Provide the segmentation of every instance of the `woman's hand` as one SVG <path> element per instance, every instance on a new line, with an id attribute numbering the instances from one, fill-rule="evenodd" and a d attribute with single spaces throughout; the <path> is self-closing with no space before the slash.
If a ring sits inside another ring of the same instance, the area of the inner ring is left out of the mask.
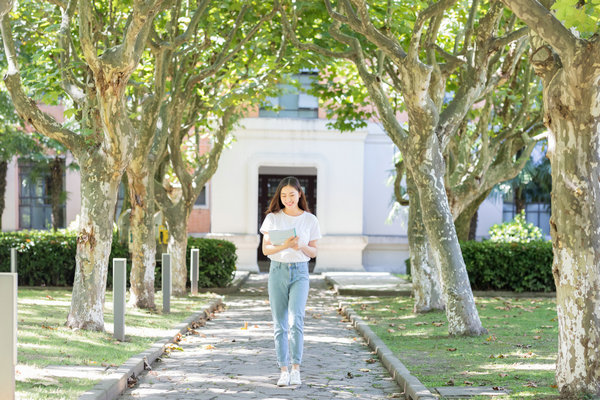
<path id="1" fill-rule="evenodd" d="M 295 250 L 298 250 L 299 248 L 299 240 L 298 236 L 291 236 L 285 241 L 283 245 L 286 247 L 284 248 L 291 248 Z"/>

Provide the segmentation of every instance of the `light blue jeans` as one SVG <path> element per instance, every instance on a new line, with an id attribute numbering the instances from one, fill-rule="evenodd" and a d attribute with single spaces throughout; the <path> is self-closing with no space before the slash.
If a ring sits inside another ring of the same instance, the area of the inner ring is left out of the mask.
<path id="1" fill-rule="evenodd" d="M 289 352 L 291 352 L 291 364 L 301 364 L 303 351 L 303 333 L 305 310 L 309 289 L 309 275 L 307 262 L 293 263 L 283 263 L 271 261 L 269 273 L 268 287 L 269 299 L 274 326 L 274 337 L 277 359 L 279 367 L 289 366 L 290 362 Z M 292 326 L 289 330 L 288 314 L 292 316 Z M 291 337 L 288 345 L 288 336 L 291 332 Z"/>

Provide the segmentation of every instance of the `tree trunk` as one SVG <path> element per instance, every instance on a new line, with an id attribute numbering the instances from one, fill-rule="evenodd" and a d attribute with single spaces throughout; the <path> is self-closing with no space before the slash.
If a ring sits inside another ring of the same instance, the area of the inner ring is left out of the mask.
<path id="1" fill-rule="evenodd" d="M 480 195 L 477 199 L 467 206 L 466 206 L 461 214 L 457 216 L 453 215 L 455 225 L 458 238 L 460 241 L 473 240 L 475 239 L 475 234 L 477 223 L 477 212 L 480 206 L 490 194 L 491 190 L 490 189 Z"/>
<path id="2" fill-rule="evenodd" d="M 515 206 L 515 215 L 519 215 L 521 212 L 525 210 L 526 202 L 524 197 L 523 196 L 523 192 L 521 187 L 518 187 L 514 189 L 514 192 L 513 199 Z"/>
<path id="3" fill-rule="evenodd" d="M 63 223 L 62 204 L 61 200 L 63 191 L 63 160 L 57 156 L 56 156 L 50 165 L 50 175 L 49 190 L 52 212 L 51 221 L 52 219 L 52 227 L 55 232 Z"/>
<path id="4" fill-rule="evenodd" d="M 7 185 L 6 180 L 8 161 L 0 161 L 0 232 L 2 229 L 2 217 L 5 206 L 6 187 Z"/>
<path id="5" fill-rule="evenodd" d="M 596 396 L 600 395 L 600 295 L 600 156 L 600 112 L 600 97 L 597 84 L 592 85 L 588 82 L 598 82 L 598 72 L 594 77 L 588 73 L 593 68 L 582 65 L 577 70 L 577 76 L 567 75 L 566 71 L 557 74 L 551 82 L 546 82 L 544 97 L 547 121 L 550 132 L 548 155 L 552 165 L 552 215 L 550 224 L 553 244 L 553 273 L 556 285 L 559 338 L 556 380 L 562 395 L 573 396 L 585 392 Z"/>
<path id="6" fill-rule="evenodd" d="M 187 224 L 189 215 L 182 204 L 178 203 L 177 205 L 169 209 L 165 214 L 169 234 L 167 251 L 171 256 L 172 280 L 172 294 L 175 296 L 185 296 L 187 292 L 186 288 L 187 280 L 187 243 L 188 239 Z"/>
<path id="7" fill-rule="evenodd" d="M 443 286 L 449 334 L 454 335 L 480 335 L 488 331 L 483 327 L 479 318 L 472 293 L 468 276 L 456 233 L 444 186 L 445 167 L 438 140 L 434 133 L 428 134 L 423 132 L 431 131 L 425 126 L 421 126 L 413 119 L 411 130 L 413 139 L 409 149 L 401 149 L 403 155 L 411 155 L 408 160 L 410 170 L 419 192 L 420 204 L 423 211 L 423 222 L 425 226 L 435 261 L 439 265 Z"/>
<path id="8" fill-rule="evenodd" d="M 131 200 L 131 208 L 129 232 L 130 239 L 129 248 L 132 260 L 132 265 L 130 277 L 130 297 L 129 304 L 134 307 L 148 309 L 155 309 L 154 296 L 155 269 L 156 255 L 156 244 L 154 224 L 154 186 L 153 182 L 154 176 L 146 162 L 133 160 L 127 170 L 129 196 Z"/>
<path id="9" fill-rule="evenodd" d="M 408 238 L 410 253 L 411 272 L 413 287 L 413 293 L 415 298 L 414 313 L 424 313 L 433 310 L 443 310 L 445 306 L 438 269 L 432 259 L 424 225 L 423 224 L 418 192 L 411 177 L 407 173 L 407 189 L 409 197 Z"/>
<path id="10" fill-rule="evenodd" d="M 82 198 L 79 229 L 77 240 L 76 267 L 70 312 L 67 319 L 67 326 L 74 328 L 104 331 L 104 318 L 103 311 L 109 258 L 111 250 L 114 213 L 117 191 L 121 176 L 118 169 L 98 156 L 78 160 L 81 166 L 87 166 L 81 169 L 81 192 Z"/>
<path id="11" fill-rule="evenodd" d="M 478 209 L 473 215 L 472 219 L 471 220 L 468 238 L 469 241 L 473 241 L 476 240 L 477 229 L 478 223 Z"/>

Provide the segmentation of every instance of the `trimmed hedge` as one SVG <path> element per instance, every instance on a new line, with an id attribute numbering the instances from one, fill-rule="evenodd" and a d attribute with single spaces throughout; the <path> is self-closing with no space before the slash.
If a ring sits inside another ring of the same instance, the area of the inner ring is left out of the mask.
<path id="1" fill-rule="evenodd" d="M 460 243 L 472 290 L 491 290 L 525 292 L 550 292 L 555 291 L 555 285 L 552 273 L 552 264 L 553 260 L 552 245 L 550 241 L 535 241 L 523 243 L 507 243 L 487 241 L 469 241 Z M 411 272 L 410 257 L 405 262 L 407 269 L 407 275 Z"/>
<path id="2" fill-rule="evenodd" d="M 34 231 L 0 232 L 0 272 L 10 272 L 10 248 L 18 248 L 18 258 L 19 286 L 71 286 L 74 280 L 76 245 L 76 233 L 62 230 L 55 233 L 51 231 Z M 230 284 L 234 276 L 237 258 L 235 244 L 222 240 L 189 237 L 188 241 L 187 252 L 188 263 L 191 248 L 199 248 L 200 252 L 199 275 L 199 287 L 224 287 Z M 112 258 L 128 258 L 128 280 L 131 266 L 127 245 L 120 244 L 117 240 L 113 240 L 108 273 L 107 286 L 112 286 Z M 161 263 L 158 259 L 155 270 L 156 286 L 160 288 L 161 276 Z"/>
<path id="3" fill-rule="evenodd" d="M 553 260 L 552 243 L 548 241 L 535 241 L 524 243 L 507 243 L 487 241 L 467 241 L 460 244 L 471 284 L 473 290 L 503 290 L 519 292 L 548 292 L 555 291 L 555 285 L 552 273 L 552 264 Z"/>

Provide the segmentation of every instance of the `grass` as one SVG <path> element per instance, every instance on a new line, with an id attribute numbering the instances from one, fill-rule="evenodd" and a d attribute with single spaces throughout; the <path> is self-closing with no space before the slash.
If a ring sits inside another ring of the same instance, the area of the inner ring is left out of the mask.
<path id="1" fill-rule="evenodd" d="M 17 398 L 26 399 L 67 399 L 76 398 L 82 393 L 94 386 L 97 381 L 93 379 L 53 377 L 44 375 L 44 367 L 51 365 L 61 365 L 107 367 L 120 365 L 130 357 L 147 349 L 152 343 L 165 336 L 171 328 L 209 303 L 214 295 L 208 294 L 197 296 L 171 299 L 171 313 L 165 314 L 143 310 L 127 309 L 125 319 L 126 342 L 119 342 L 112 337 L 113 312 L 112 307 L 112 293 L 107 290 L 105 306 L 105 328 L 108 332 L 95 332 L 80 330 L 72 330 L 64 326 L 71 302 L 71 290 L 63 288 L 19 288 L 18 299 L 18 341 Z M 157 309 L 162 310 L 162 293 L 156 292 Z"/>
<path id="2" fill-rule="evenodd" d="M 508 390 L 510 395 L 492 397 L 498 399 L 548 399 L 559 398 L 554 376 L 557 350 L 558 330 L 556 319 L 556 302 L 552 299 L 526 298 L 519 299 L 499 298 L 476 298 L 480 319 L 490 333 L 479 337 L 452 337 L 448 335 L 445 312 L 432 312 L 419 315 L 412 313 L 414 302 L 413 298 L 367 298 L 353 299 L 352 307 L 416 377 L 430 389 L 443 386 L 497 386 Z"/>

